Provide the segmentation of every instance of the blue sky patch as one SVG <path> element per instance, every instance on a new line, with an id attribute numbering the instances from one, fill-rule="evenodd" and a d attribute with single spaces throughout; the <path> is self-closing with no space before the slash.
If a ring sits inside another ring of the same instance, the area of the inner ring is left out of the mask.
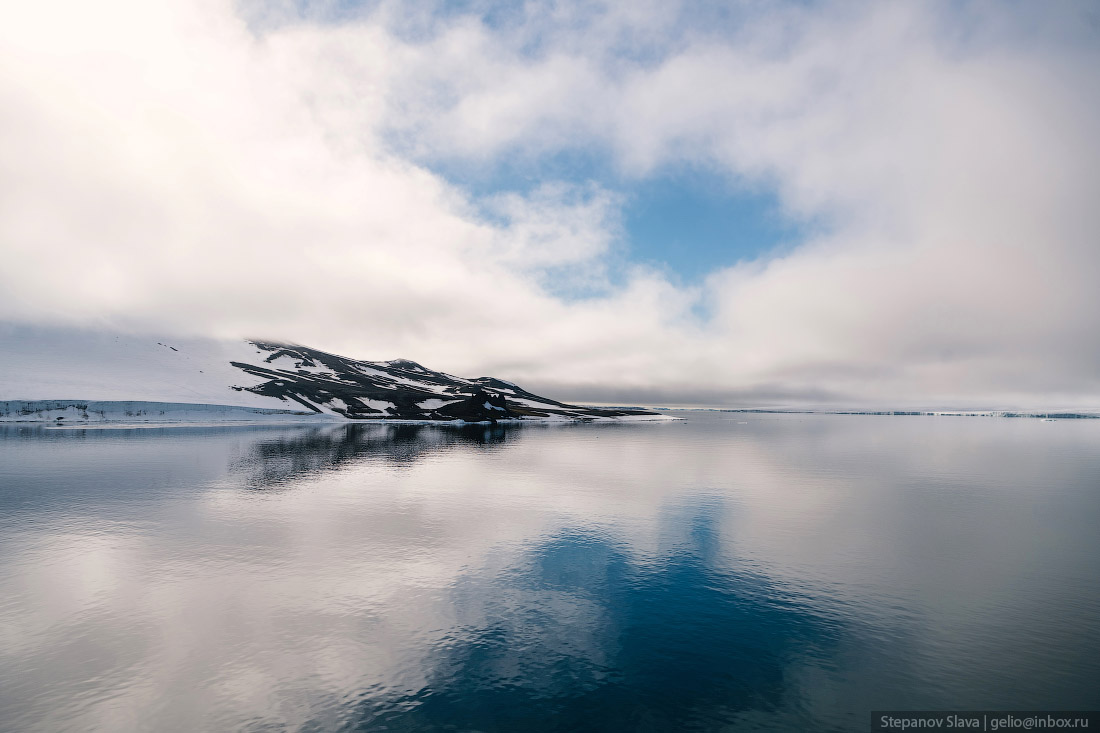
<path id="1" fill-rule="evenodd" d="M 710 272 L 746 260 L 752 260 L 792 246 L 805 237 L 805 226 L 785 216 L 775 193 L 766 189 L 750 189 L 736 186 L 722 176 L 694 170 L 661 176 L 634 184 L 623 192 L 628 196 L 624 212 L 624 227 L 631 261 L 666 267 L 688 283 L 698 281 Z"/>
<path id="2" fill-rule="evenodd" d="M 438 162 L 430 168 L 478 198 L 509 192 L 527 194 L 547 182 L 592 183 L 622 196 L 622 238 L 613 258 L 622 264 L 644 264 L 664 271 L 684 284 L 695 284 L 714 270 L 788 250 L 807 238 L 812 223 L 793 219 L 784 210 L 775 191 L 765 186 L 750 186 L 722 174 L 697 167 L 664 168 L 641 180 L 618 175 L 616 164 L 602 153 L 582 150 L 567 150 L 533 160 L 527 156 L 501 156 L 488 165 L 461 161 Z"/>

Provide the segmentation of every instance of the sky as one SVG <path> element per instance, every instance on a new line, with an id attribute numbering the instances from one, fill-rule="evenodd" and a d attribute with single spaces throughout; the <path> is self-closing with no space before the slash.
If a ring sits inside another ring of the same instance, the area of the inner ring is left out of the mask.
<path id="1" fill-rule="evenodd" d="M 1092 2 L 572 2 L 326 2 L 194 0 L 0 3 L 0 322 L 176 335 L 282 339 L 364 359 L 408 358 L 458 375 L 495 375 L 562 399 L 669 404 L 1100 408 L 1100 10 Z"/>

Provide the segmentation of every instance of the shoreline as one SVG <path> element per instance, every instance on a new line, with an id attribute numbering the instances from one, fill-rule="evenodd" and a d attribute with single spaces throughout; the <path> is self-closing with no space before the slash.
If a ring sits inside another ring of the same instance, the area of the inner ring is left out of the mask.
<path id="1" fill-rule="evenodd" d="M 566 424 L 583 423 L 662 422 L 680 419 L 667 415 L 658 414 L 571 416 L 559 415 L 515 417 L 475 421 L 460 419 L 442 420 L 390 417 L 355 419 L 332 413 L 315 413 L 274 408 L 198 403 L 181 403 L 142 401 L 52 399 L 48 400 L 0 400 L 0 425 L 37 425 L 52 429 L 81 429 L 171 427 L 374 424 L 463 426 L 469 425 L 518 424 Z"/>

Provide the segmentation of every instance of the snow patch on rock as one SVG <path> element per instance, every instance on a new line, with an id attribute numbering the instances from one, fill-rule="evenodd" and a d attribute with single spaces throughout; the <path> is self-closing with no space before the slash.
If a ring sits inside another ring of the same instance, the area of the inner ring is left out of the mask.
<path id="1" fill-rule="evenodd" d="M 424 410 L 435 410 L 446 405 L 460 401 L 458 400 L 448 400 L 433 398 L 416 403 L 418 407 Z"/>

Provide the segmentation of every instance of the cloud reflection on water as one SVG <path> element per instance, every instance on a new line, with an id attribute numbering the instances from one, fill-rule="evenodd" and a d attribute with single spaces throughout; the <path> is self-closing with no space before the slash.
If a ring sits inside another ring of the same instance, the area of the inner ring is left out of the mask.
<path id="1" fill-rule="evenodd" d="M 1100 599 L 1095 572 L 1097 497 L 1088 488 L 1097 466 L 1094 425 L 817 416 L 728 420 L 696 414 L 689 423 L 645 426 L 478 427 L 365 426 L 57 431 L 3 428 L 0 445 L 0 726 L 22 729 L 325 729 L 386 723 L 396 730 L 457 724 L 488 730 L 518 726 L 566 729 L 590 715 L 603 727 L 689 727 L 736 719 L 749 727 L 864 726 L 863 711 L 878 705 L 1100 704 L 1088 681 L 1100 668 L 1083 650 L 1100 636 Z"/>
<path id="2" fill-rule="evenodd" d="M 721 542 L 713 501 L 665 515 L 664 522 L 685 537 L 678 550 L 658 563 L 640 563 L 622 543 L 584 529 L 566 529 L 531 548 L 499 577 L 464 576 L 453 589 L 459 624 L 436 649 L 428 684 L 410 694 L 365 699 L 350 727 L 360 730 L 480 730 L 710 730 L 737 722 L 742 715 L 761 711 L 793 726 L 814 724 L 799 708 L 800 689 L 790 681 L 789 666 L 824 663 L 841 633 L 834 620 L 814 613 L 808 599 L 796 603 L 772 581 L 751 572 L 723 570 L 716 562 Z"/>

